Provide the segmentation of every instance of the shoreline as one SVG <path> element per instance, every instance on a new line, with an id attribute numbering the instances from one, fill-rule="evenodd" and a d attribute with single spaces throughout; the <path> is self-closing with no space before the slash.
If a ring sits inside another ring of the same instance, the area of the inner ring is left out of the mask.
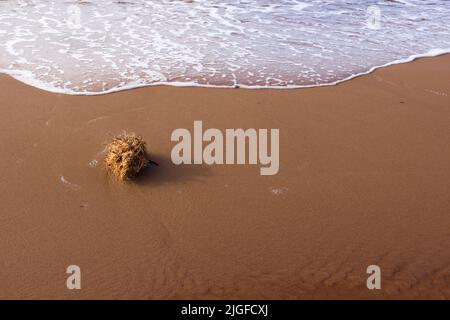
<path id="1" fill-rule="evenodd" d="M 446 49 L 432 49 L 425 53 L 411 55 L 407 58 L 399 59 L 377 66 L 374 66 L 365 71 L 353 74 L 340 80 L 328 83 L 318 84 L 298 85 L 276 86 L 262 86 L 256 85 L 252 86 L 240 84 L 228 85 L 218 85 L 200 84 L 192 82 L 157 82 L 150 84 L 132 84 L 119 88 L 111 89 L 101 92 L 84 92 L 66 91 L 62 89 L 53 87 L 36 79 L 20 79 L 21 76 L 15 76 L 13 72 L 8 72 L 8 70 L 0 69 L 0 75 L 5 75 L 27 85 L 50 93 L 61 94 L 76 96 L 98 96 L 125 91 L 149 87 L 159 87 L 163 86 L 176 87 L 199 88 L 226 89 L 270 90 L 285 90 L 306 89 L 320 87 L 336 86 L 340 84 L 372 73 L 377 70 L 396 65 L 409 63 L 419 59 L 437 57 L 445 55 L 450 55 L 450 48 Z"/>
<path id="2" fill-rule="evenodd" d="M 228 90 L 192 87 L 145 87 L 105 95 L 79 96 L 52 93 L 29 86 L 6 75 L 0 75 L 0 118 L 2 151 L 0 193 L 0 224 L 1 298 L 14 299 L 374 299 L 450 299 L 449 209 L 450 169 L 450 58 L 449 54 L 390 66 L 336 85 L 301 89 Z M 173 165 L 170 158 L 172 148 L 171 133 L 178 128 L 191 129 L 195 120 L 202 120 L 205 128 L 278 128 L 280 133 L 280 163 L 278 175 L 261 177 L 258 165 Z M 151 159 L 159 164 L 158 168 L 151 167 L 132 183 L 119 184 L 110 178 L 102 166 L 104 144 L 121 130 L 135 131 L 147 141 Z M 68 290 L 66 268 L 70 265 L 81 266 L 82 290 Z M 366 267 L 380 265 L 382 274 L 381 290 L 368 290 Z"/>

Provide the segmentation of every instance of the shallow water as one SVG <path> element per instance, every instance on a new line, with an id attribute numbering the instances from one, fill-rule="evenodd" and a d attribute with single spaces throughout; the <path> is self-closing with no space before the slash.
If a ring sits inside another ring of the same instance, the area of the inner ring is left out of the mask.
<path id="1" fill-rule="evenodd" d="M 406 61 L 418 55 L 435 55 L 450 51 L 450 29 L 448 25 L 450 14 L 450 1 L 421 1 L 417 0 L 399 1 L 331 1 L 319 0 L 304 2 L 288 0 L 275 1 L 261 0 L 235 1 L 231 0 L 115 1 L 100 0 L 89 1 L 2 0 L 0 4 L 0 71 L 7 73 L 24 82 L 51 91 L 73 94 L 97 94 L 141 86 L 160 84 L 185 85 L 265 87 L 296 87 L 332 84 L 389 63 Z"/>

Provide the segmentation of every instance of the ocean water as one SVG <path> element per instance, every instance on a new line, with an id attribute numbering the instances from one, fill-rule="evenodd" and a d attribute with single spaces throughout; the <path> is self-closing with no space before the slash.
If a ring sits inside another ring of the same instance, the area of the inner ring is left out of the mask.
<path id="1" fill-rule="evenodd" d="M 0 0 L 0 71 L 27 83 L 46 90 L 71 94 L 98 94 L 149 85 L 191 85 L 259 88 L 263 87 L 290 88 L 334 84 L 384 65 L 408 61 L 419 56 L 430 56 L 450 52 L 450 1 L 393 0 L 389 1 L 342 1 L 316 0 L 310 1 L 282 0 L 273 1 L 265 0 L 129 0 L 119 1 L 107 0 L 59 1 L 37 0 Z"/>

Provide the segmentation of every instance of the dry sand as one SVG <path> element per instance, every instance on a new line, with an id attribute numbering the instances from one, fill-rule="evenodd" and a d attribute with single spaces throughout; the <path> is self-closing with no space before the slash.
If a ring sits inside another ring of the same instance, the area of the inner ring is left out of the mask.
<path id="1" fill-rule="evenodd" d="M 277 299 L 320 298 L 450 298 L 450 59 L 448 55 L 389 67 L 336 86 L 296 90 L 263 90 L 150 87 L 96 97 L 80 97 L 49 93 L 25 85 L 6 76 L 0 76 L 0 143 L 2 151 L 0 165 L 0 298 L 133 298 L 142 299 L 163 298 L 273 298 Z M 177 128 L 192 128 L 194 120 L 202 120 L 204 127 L 225 128 L 280 128 L 280 172 L 274 176 L 260 176 L 258 166 L 240 166 L 172 165 L 170 133 Z M 111 135 L 124 129 L 142 134 L 160 167 L 151 167 L 135 182 L 122 185 L 109 178 L 101 164 L 103 145 Z M 72 264 L 80 265 L 82 274 L 82 289 L 71 291 L 66 288 L 66 267 Z M 366 289 L 366 267 L 372 264 L 380 265 L 382 272 L 382 290 Z"/>

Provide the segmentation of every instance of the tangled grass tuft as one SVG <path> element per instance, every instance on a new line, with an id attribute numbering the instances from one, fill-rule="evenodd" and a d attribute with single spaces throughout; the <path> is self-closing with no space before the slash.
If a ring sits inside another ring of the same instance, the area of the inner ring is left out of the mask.
<path id="1" fill-rule="evenodd" d="M 115 136 L 112 140 L 106 147 L 107 154 L 105 160 L 106 167 L 120 180 L 129 180 L 134 177 L 144 168 L 150 163 L 147 156 L 146 144 L 142 137 L 138 136 L 134 133 L 123 132 L 122 134 Z"/>

